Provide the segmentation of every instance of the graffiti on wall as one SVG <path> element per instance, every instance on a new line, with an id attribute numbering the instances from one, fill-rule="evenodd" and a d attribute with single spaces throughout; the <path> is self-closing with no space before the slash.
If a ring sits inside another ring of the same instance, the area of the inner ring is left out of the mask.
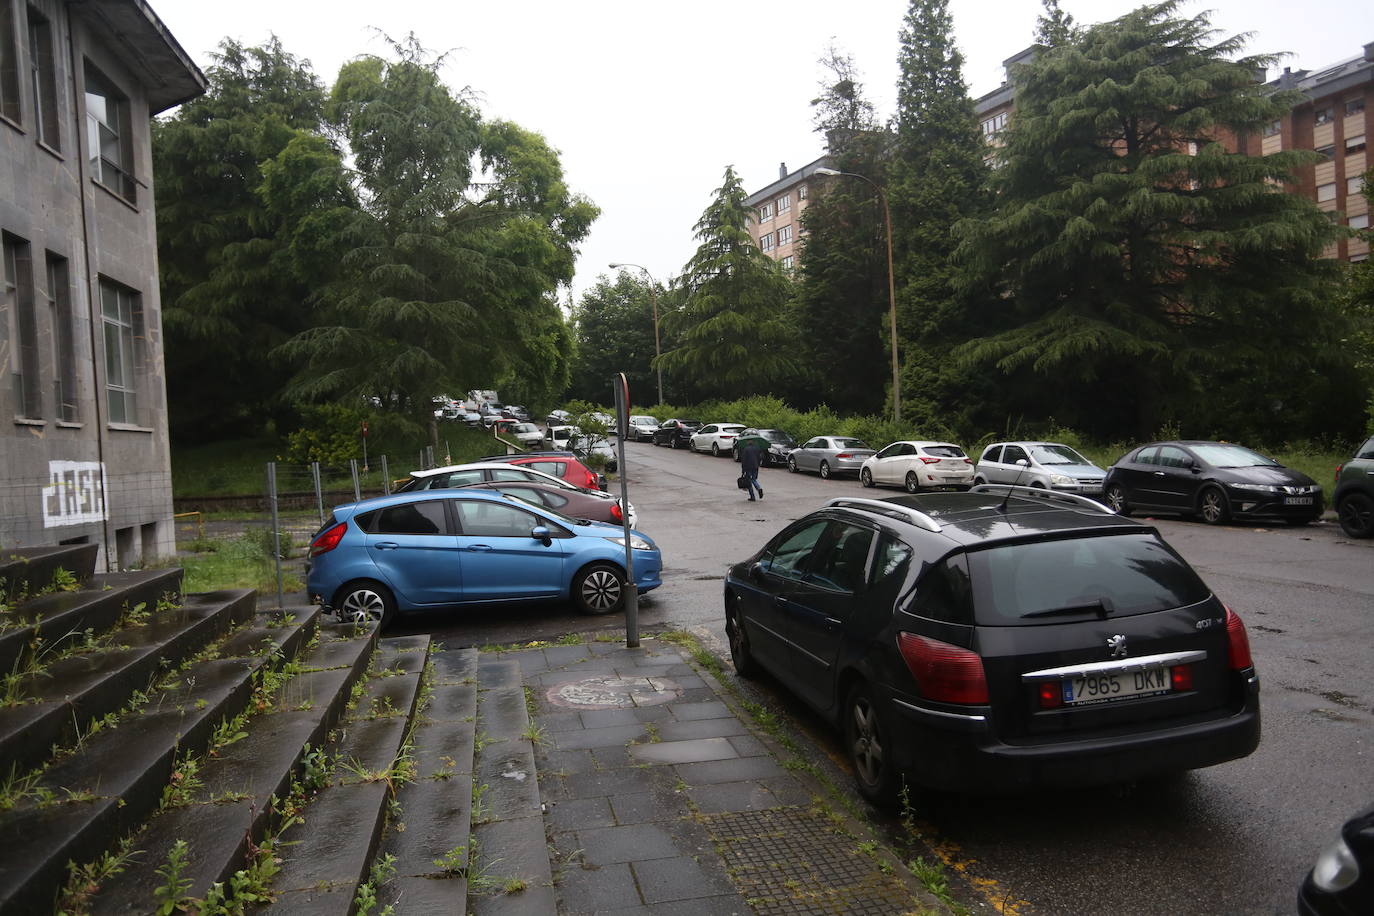
<path id="1" fill-rule="evenodd" d="M 104 521 L 107 517 L 105 470 L 103 462 L 49 461 L 49 484 L 43 488 L 42 496 L 44 527 L 48 528 Z"/>

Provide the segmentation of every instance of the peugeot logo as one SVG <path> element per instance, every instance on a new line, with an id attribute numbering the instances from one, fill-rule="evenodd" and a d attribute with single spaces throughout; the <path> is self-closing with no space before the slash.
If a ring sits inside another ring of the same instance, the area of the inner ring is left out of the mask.
<path id="1" fill-rule="evenodd" d="M 1127 637 L 1121 633 L 1107 637 L 1106 644 L 1112 658 L 1121 658 L 1126 657 L 1128 653 L 1127 642 Z"/>

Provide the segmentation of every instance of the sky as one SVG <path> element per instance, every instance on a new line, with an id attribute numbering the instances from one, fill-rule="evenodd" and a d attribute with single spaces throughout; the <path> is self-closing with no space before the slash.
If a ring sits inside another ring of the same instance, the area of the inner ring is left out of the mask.
<path id="1" fill-rule="evenodd" d="M 471 88 L 485 120 L 510 120 L 541 134 L 559 151 L 567 183 L 603 211 L 580 247 L 576 278 L 561 298 L 578 297 L 616 262 L 637 263 L 661 282 L 679 274 L 696 249 L 693 228 L 731 165 L 751 193 L 778 179 L 782 162 L 792 171 L 823 155 L 823 139 L 813 130 L 811 105 L 826 75 L 819 63 L 831 46 L 853 59 L 867 95 L 884 121 L 895 111 L 898 50 L 908 0 L 691 0 L 669 3 L 658 0 L 355 0 L 240 0 L 229 6 L 197 0 L 147 0 L 202 71 L 211 67 L 211 54 L 225 36 L 253 46 L 276 34 L 286 51 L 308 60 L 325 86 L 332 83 L 341 64 L 360 54 L 389 55 L 384 35 L 399 39 L 413 32 L 426 49 L 449 53 L 442 73 L 451 88 Z M 1323 0 L 1311 7 L 1288 0 L 1204 0 L 1183 5 L 1185 16 L 1212 10 L 1211 25 L 1225 35 L 1252 32 L 1249 53 L 1289 53 L 1282 65 L 1313 71 L 1362 53 L 1363 43 L 1374 41 L 1374 5 L 1367 0 Z M 1032 44 L 1040 0 L 950 0 L 955 40 L 965 58 L 964 77 L 973 99 L 995 89 L 1004 79 L 1003 61 Z M 1113 19 L 1139 5 L 1138 0 L 1061 0 L 1060 6 L 1082 24 Z"/>

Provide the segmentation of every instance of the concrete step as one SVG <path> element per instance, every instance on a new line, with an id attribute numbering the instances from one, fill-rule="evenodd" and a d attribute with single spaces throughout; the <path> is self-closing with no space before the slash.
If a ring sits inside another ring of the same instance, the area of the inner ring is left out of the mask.
<path id="1" fill-rule="evenodd" d="M 0 553 L 0 604 L 17 604 L 26 597 L 43 591 L 53 585 L 58 569 L 66 570 L 78 583 L 84 583 L 92 577 L 98 551 L 98 544 L 85 544 L 9 548 Z"/>
<path id="2" fill-rule="evenodd" d="M 175 683 L 153 693 L 140 708 L 126 712 L 116 724 L 87 736 L 75 748 L 37 773 L 32 790 L 10 810 L 0 814 L 0 846 L 10 851 L 0 861 L 0 913 L 29 912 L 49 906 L 67 876 L 68 863 L 91 862 L 156 809 L 180 755 L 205 749 L 218 723 L 233 719 L 248 704 L 261 671 L 298 647 L 315 630 L 317 609 L 301 609 L 283 626 L 283 615 L 263 614 L 238 633 L 261 629 L 271 641 L 256 643 L 258 653 L 202 660 L 179 674 Z M 222 652 L 234 642 L 237 632 L 216 648 Z"/>
<path id="3" fill-rule="evenodd" d="M 263 700 L 265 707 L 243 727 L 244 737 L 199 760 L 198 786 L 187 805 L 167 809 L 150 819 L 133 841 L 140 854 L 138 862 L 105 883 L 89 910 L 93 913 L 146 913 L 154 908 L 154 890 L 167 881 L 157 870 L 166 867 L 179 840 L 187 844 L 183 875 L 187 897 L 201 899 L 218 883 L 231 887 L 252 848 L 300 811 L 284 809 L 295 789 L 315 791 L 327 781 L 329 770 L 324 750 L 349 701 L 353 685 L 364 676 L 375 647 L 376 630 L 359 635 L 354 627 L 343 629 L 327 624 L 320 627 L 321 639 L 300 658 L 296 674 Z"/>
<path id="4" fill-rule="evenodd" d="M 183 569 L 173 568 L 107 574 L 90 578 L 80 590 L 60 591 L 29 599 L 9 609 L 6 619 L 13 625 L 0 634 L 0 672 L 18 672 L 25 665 L 56 654 L 71 645 L 105 633 L 114 627 L 126 609 L 142 604 L 153 609 L 165 595 L 180 595 Z"/>
<path id="5" fill-rule="evenodd" d="M 54 747 L 70 745 L 97 720 L 123 707 L 136 691 L 148 691 L 160 677 L 253 613 L 256 594 L 249 589 L 189 596 L 179 607 L 154 614 L 145 624 L 113 633 L 117 646 L 74 655 L 48 665 L 18 680 L 16 693 L 26 701 L 0 710 L 0 772 L 30 769 L 50 757 Z"/>

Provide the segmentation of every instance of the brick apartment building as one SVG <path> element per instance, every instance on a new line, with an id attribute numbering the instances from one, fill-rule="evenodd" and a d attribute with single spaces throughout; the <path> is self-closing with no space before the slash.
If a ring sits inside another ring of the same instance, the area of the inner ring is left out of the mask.
<path id="1" fill-rule="evenodd" d="M 785 163 L 780 163 L 778 180 L 746 198 L 746 204 L 753 209 L 753 219 L 750 225 L 751 234 L 762 250 L 786 269 L 794 269 L 801 246 L 802 229 L 801 216 L 807 206 L 809 184 L 816 169 L 827 166 L 828 157 L 823 156 L 789 174 Z"/>
<path id="2" fill-rule="evenodd" d="M 0 0 L 0 238 L 3 242 L 0 307 L 0 415 L 11 416 L 0 435 L 0 548 L 67 543 L 99 543 L 98 569 L 125 568 L 153 561 L 174 552 L 169 448 L 152 182 L 151 117 L 205 92 L 205 78 L 144 0 Z"/>

